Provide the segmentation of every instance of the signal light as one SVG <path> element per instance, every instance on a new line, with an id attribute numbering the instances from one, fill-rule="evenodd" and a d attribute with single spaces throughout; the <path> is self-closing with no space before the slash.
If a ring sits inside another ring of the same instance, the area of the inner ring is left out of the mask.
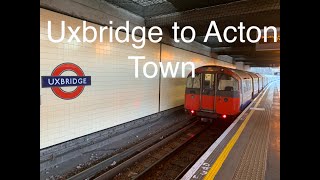
<path id="1" fill-rule="evenodd" d="M 224 119 L 228 116 L 226 115 L 222 115 L 222 119 L 223 117 Z"/>
<path id="2" fill-rule="evenodd" d="M 194 110 L 191 110 L 191 113 L 194 114 Z"/>

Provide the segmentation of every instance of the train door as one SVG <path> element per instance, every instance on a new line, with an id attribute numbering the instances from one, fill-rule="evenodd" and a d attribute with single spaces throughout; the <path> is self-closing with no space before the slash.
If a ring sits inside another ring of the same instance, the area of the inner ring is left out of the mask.
<path id="1" fill-rule="evenodd" d="M 191 77 L 193 76 L 188 76 L 187 81 L 185 95 L 185 108 L 191 110 L 199 110 L 200 106 L 200 94 L 201 76 L 203 74 L 200 74 L 196 73 L 194 78 Z"/>
<path id="2" fill-rule="evenodd" d="M 216 112 L 217 114 L 226 115 L 235 115 L 239 113 L 240 107 L 240 101 L 239 81 L 232 76 L 233 75 L 223 73 L 219 73 L 217 74 L 216 87 L 216 102 L 215 106 Z"/>
<path id="3" fill-rule="evenodd" d="M 200 106 L 201 110 L 205 111 L 214 112 L 215 110 L 215 83 L 216 75 L 213 73 L 203 73 L 202 76 L 201 91 L 200 98 L 201 98 L 200 102 Z"/>

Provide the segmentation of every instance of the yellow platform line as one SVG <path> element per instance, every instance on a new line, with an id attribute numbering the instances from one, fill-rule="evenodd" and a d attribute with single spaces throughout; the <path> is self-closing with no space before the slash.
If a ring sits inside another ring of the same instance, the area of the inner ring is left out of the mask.
<path id="1" fill-rule="evenodd" d="M 220 169 L 225 160 L 229 154 L 234 145 L 237 141 L 243 130 L 248 122 L 254 111 L 252 109 L 240 127 L 231 139 L 227 145 L 223 150 L 213 165 L 210 169 L 208 173 L 204 178 L 204 180 L 213 180 Z M 258 101 L 255 105 L 254 108 L 257 108 L 261 101 L 267 91 L 267 88 L 265 91 Z M 268 88 L 270 87 L 269 85 Z"/>

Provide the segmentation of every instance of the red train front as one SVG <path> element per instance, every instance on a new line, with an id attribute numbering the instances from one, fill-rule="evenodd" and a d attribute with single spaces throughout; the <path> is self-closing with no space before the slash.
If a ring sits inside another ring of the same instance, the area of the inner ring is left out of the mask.
<path id="1" fill-rule="evenodd" d="M 237 116 L 251 101 L 254 94 L 255 97 L 255 92 L 259 92 L 253 88 L 259 88 L 258 81 L 253 82 L 252 75 L 250 76 L 248 72 L 217 66 L 206 66 L 195 69 L 195 76 L 196 77 L 192 78 L 190 73 L 187 79 L 185 94 L 185 109 L 192 114 L 201 117 L 218 118 L 220 117 L 225 118 L 229 116 Z"/>

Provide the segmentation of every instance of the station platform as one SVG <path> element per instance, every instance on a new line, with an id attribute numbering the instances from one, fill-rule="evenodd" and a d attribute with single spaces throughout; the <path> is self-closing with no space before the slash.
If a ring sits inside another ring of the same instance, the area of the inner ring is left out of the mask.
<path id="1" fill-rule="evenodd" d="M 224 180 L 235 179 L 240 180 L 244 179 L 259 180 L 261 179 L 270 180 L 280 179 L 280 81 L 276 81 L 269 84 L 259 95 L 238 117 L 226 130 L 208 149 L 189 170 L 182 178 L 183 180 L 194 179 L 200 179 L 213 180 L 211 179 Z"/>

